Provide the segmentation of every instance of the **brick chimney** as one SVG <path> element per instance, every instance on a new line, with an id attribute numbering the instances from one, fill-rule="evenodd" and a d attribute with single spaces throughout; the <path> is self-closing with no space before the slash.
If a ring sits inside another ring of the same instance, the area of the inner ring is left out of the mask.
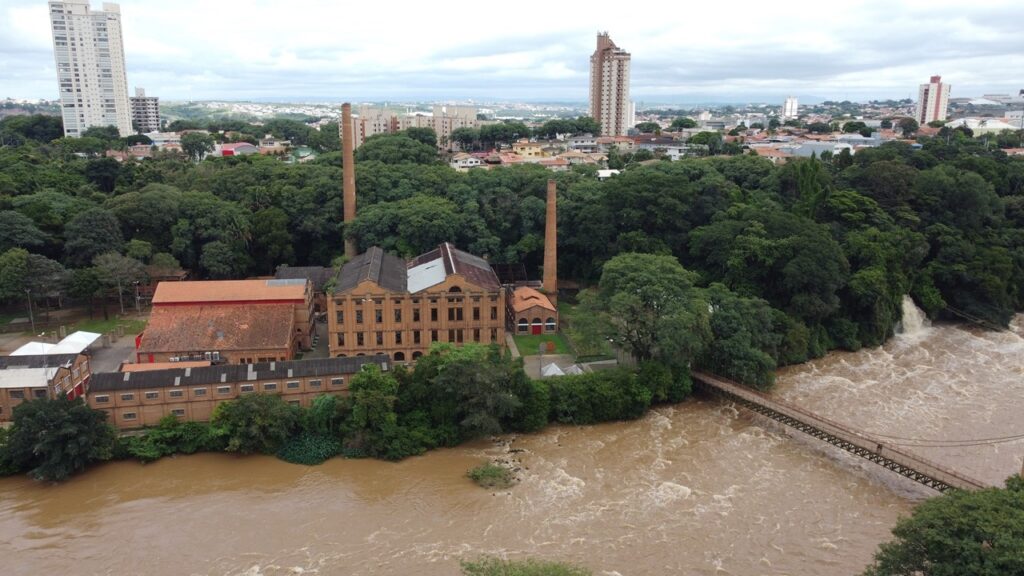
<path id="1" fill-rule="evenodd" d="M 543 289 L 553 305 L 557 306 L 557 224 L 556 207 L 557 197 L 555 180 L 549 179 L 547 185 L 547 199 L 546 208 L 543 275 Z"/>
<path id="2" fill-rule="evenodd" d="M 350 103 L 343 103 L 342 108 L 342 127 L 341 136 L 342 142 L 344 222 L 346 226 L 356 218 L 356 194 L 353 126 Z M 355 238 L 345 237 L 345 254 L 350 261 L 357 256 L 357 246 Z"/>

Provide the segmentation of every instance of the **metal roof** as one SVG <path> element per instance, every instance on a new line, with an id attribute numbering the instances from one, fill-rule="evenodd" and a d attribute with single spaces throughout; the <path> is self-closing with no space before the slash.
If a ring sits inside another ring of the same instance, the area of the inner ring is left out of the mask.
<path id="1" fill-rule="evenodd" d="M 161 388 L 181 386 L 225 384 L 259 380 L 276 380 L 355 373 L 365 365 L 372 364 L 380 366 L 382 370 L 388 370 L 389 356 L 381 355 L 289 361 L 248 364 L 228 364 L 208 367 L 182 368 L 135 372 L 93 373 L 90 382 L 90 393 L 147 388 Z"/>
<path id="2" fill-rule="evenodd" d="M 374 246 L 344 265 L 340 272 L 335 293 L 345 292 L 352 289 L 360 283 L 368 280 L 375 283 L 388 290 L 396 292 L 405 292 L 407 284 L 405 260 L 387 253 L 379 247 Z"/>

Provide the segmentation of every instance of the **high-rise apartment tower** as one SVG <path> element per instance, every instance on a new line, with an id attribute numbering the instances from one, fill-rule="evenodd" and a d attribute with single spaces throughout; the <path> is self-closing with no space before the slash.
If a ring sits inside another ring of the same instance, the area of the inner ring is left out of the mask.
<path id="1" fill-rule="evenodd" d="M 783 108 L 783 113 L 782 115 L 784 119 L 794 119 L 798 117 L 798 99 L 794 96 L 790 96 L 786 98 Z"/>
<path id="2" fill-rule="evenodd" d="M 91 126 L 115 126 L 123 137 L 132 134 L 121 26 L 121 17 L 119 5 L 105 2 L 101 11 L 90 10 L 89 0 L 66 0 L 48 2 L 65 136 L 77 137 Z"/>
<path id="3" fill-rule="evenodd" d="M 160 131 L 159 97 L 146 96 L 144 88 L 135 87 L 135 96 L 130 97 L 131 116 L 133 127 L 136 131 L 144 133 Z"/>
<path id="4" fill-rule="evenodd" d="M 597 48 L 591 57 L 590 78 L 590 115 L 600 123 L 602 135 L 621 136 L 626 135 L 630 126 L 631 106 L 629 90 L 630 67 L 631 57 L 629 53 L 615 45 L 606 31 L 597 34 Z"/>
<path id="5" fill-rule="evenodd" d="M 946 120 L 949 95 L 951 86 L 941 82 L 941 76 L 931 76 L 929 83 L 920 85 L 915 119 L 922 125 L 933 121 Z"/>

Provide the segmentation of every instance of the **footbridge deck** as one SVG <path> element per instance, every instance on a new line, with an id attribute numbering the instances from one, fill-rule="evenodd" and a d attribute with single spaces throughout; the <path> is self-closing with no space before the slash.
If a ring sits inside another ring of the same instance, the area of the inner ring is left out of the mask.
<path id="1" fill-rule="evenodd" d="M 727 398 L 753 411 L 882 466 L 910 479 L 942 492 L 953 489 L 974 490 L 992 487 L 987 483 L 976 480 L 893 446 L 879 439 L 858 431 L 850 426 L 832 421 L 781 400 L 772 398 L 723 378 L 695 371 L 692 375 L 696 387 Z"/>

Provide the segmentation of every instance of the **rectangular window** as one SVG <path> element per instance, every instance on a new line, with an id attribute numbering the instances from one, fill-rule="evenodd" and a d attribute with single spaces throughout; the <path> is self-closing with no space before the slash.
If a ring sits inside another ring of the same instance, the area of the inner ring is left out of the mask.
<path id="1" fill-rule="evenodd" d="M 344 379 L 342 378 L 331 378 L 330 383 L 332 387 L 340 387 L 344 385 Z"/>
<path id="2" fill-rule="evenodd" d="M 481 329 L 477 328 L 473 330 L 473 338 L 474 342 L 480 342 L 480 330 Z"/>
<path id="3" fill-rule="evenodd" d="M 153 391 L 147 391 L 149 392 L 145 392 L 144 397 L 148 400 L 152 400 L 159 399 L 159 392 Z"/>
<path id="4" fill-rule="evenodd" d="M 381 309 L 376 309 L 375 312 L 375 322 L 378 323 L 382 323 L 383 321 L 383 310 Z"/>
<path id="5" fill-rule="evenodd" d="M 463 308 L 460 307 L 456 309 L 456 320 L 459 321 L 463 321 L 464 319 Z"/>
<path id="6" fill-rule="evenodd" d="M 254 390 L 254 385 L 242 384 L 244 385 L 240 385 L 240 392 L 242 393 L 246 393 L 253 392 Z"/>
<path id="7" fill-rule="evenodd" d="M 491 309 L 490 319 L 493 320 L 497 320 L 498 316 L 497 310 L 499 309 L 495 306 L 492 306 Z"/>
<path id="8" fill-rule="evenodd" d="M 24 399 L 24 390 L 9 390 L 8 394 L 10 399 Z"/>
<path id="9" fill-rule="evenodd" d="M 35 389 L 34 388 L 33 393 L 34 398 L 39 399 L 46 398 L 48 392 L 44 389 Z"/>
<path id="10" fill-rule="evenodd" d="M 345 344 L 345 334 L 343 333 L 338 333 L 337 336 L 337 345 L 340 346 L 344 346 Z"/>
<path id="11" fill-rule="evenodd" d="M 314 380 L 310 380 L 308 383 L 308 387 L 310 388 L 317 389 L 321 388 L 322 381 L 318 379 Z"/>
<path id="12" fill-rule="evenodd" d="M 455 332 L 457 332 L 453 329 L 449 329 L 448 333 L 448 337 L 447 341 L 450 342 L 455 342 Z"/>
<path id="13" fill-rule="evenodd" d="M 402 320 L 402 313 L 401 309 L 396 308 L 394 311 L 394 319 L 396 323 L 400 323 Z"/>
<path id="14" fill-rule="evenodd" d="M 497 342 L 498 338 L 497 335 L 497 331 L 496 327 L 491 329 L 490 341 L 493 342 Z"/>
<path id="15" fill-rule="evenodd" d="M 199 397 L 202 396 L 206 396 L 207 392 L 207 388 L 195 388 L 197 389 L 193 389 L 193 396 Z"/>
<path id="16" fill-rule="evenodd" d="M 417 330 L 418 331 L 413 331 L 413 343 L 416 344 L 420 344 L 421 342 L 421 332 Z"/>
<path id="17" fill-rule="evenodd" d="M 402 332 L 400 331 L 396 331 L 395 334 L 395 344 L 397 345 L 401 345 L 402 343 Z"/>
<path id="18" fill-rule="evenodd" d="M 413 322 L 417 322 L 416 323 L 420 322 L 420 309 L 418 308 L 414 308 L 413 311 Z"/>
<path id="19" fill-rule="evenodd" d="M 109 396 L 107 395 L 99 395 L 94 397 L 97 404 L 102 404 L 109 403 Z"/>
<path id="20" fill-rule="evenodd" d="M 433 322 L 437 322 L 438 320 L 438 309 L 436 308 L 431 308 L 431 321 Z"/>
<path id="21" fill-rule="evenodd" d="M 229 386 L 219 386 L 221 387 L 217 387 L 217 393 L 220 394 L 230 394 L 231 392 L 231 387 Z"/>
<path id="22" fill-rule="evenodd" d="M 277 384 L 275 383 L 265 383 L 263 386 L 264 391 L 276 391 L 277 389 Z"/>
<path id="23" fill-rule="evenodd" d="M 134 412 L 127 412 L 122 415 L 122 419 L 125 420 L 134 420 L 137 418 L 137 414 Z"/>
<path id="24" fill-rule="evenodd" d="M 383 340 L 384 340 L 383 336 L 383 332 L 376 332 L 376 342 L 377 346 L 383 346 Z"/>
<path id="25" fill-rule="evenodd" d="M 298 381 L 290 381 L 286 383 L 286 388 L 289 389 L 299 389 L 300 387 L 300 382 Z"/>
<path id="26" fill-rule="evenodd" d="M 364 333 L 360 332 L 358 333 L 357 334 L 357 346 L 361 347 L 365 345 L 365 338 Z"/>
<path id="27" fill-rule="evenodd" d="M 480 319 L 480 308 L 478 307 L 473 307 L 473 320 L 475 321 L 479 321 Z"/>
<path id="28" fill-rule="evenodd" d="M 450 308 L 447 310 L 448 314 L 448 319 L 450 322 L 455 320 L 455 315 L 456 309 L 454 308 Z"/>
<path id="29" fill-rule="evenodd" d="M 126 394 L 121 394 L 120 399 L 123 401 L 132 401 L 134 398 L 134 394 L 128 393 Z"/>
<path id="30" fill-rule="evenodd" d="M 185 415 L 185 410 L 183 409 L 171 409 L 171 414 L 177 417 L 184 417 Z"/>
<path id="31" fill-rule="evenodd" d="M 181 390 L 172 390 L 168 392 L 168 396 L 171 398 L 179 398 L 183 397 L 185 391 Z"/>
<path id="32" fill-rule="evenodd" d="M 355 315 L 356 313 L 356 323 L 358 324 L 362 324 L 363 322 L 363 311 L 361 310 L 356 310 Z"/>
<path id="33" fill-rule="evenodd" d="M 340 310 L 336 312 L 336 322 L 339 326 L 344 324 L 344 310 Z"/>
<path id="34" fill-rule="evenodd" d="M 438 332 L 435 328 L 435 330 L 431 330 L 431 342 L 437 342 L 438 340 Z"/>

